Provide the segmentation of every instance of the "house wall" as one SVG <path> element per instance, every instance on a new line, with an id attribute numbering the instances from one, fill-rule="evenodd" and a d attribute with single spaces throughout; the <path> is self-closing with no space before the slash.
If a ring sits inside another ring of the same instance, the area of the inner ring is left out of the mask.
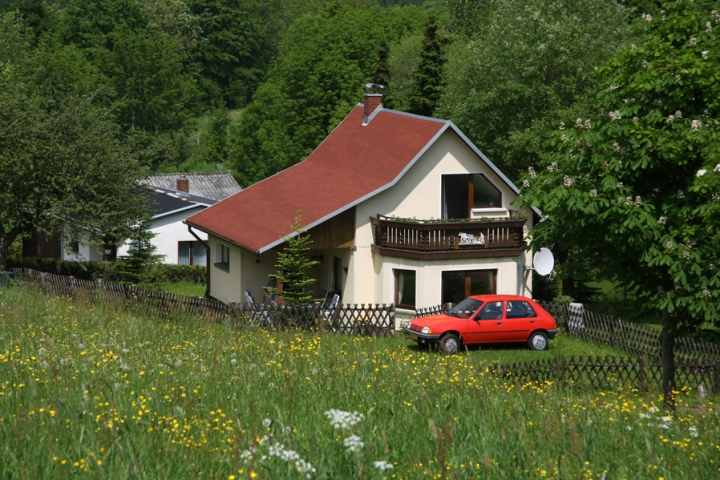
<path id="1" fill-rule="evenodd" d="M 531 295 L 531 277 L 523 268 L 531 263 L 530 252 L 514 257 L 508 257 L 422 261 L 381 255 L 370 251 L 373 241 L 370 217 L 378 214 L 408 218 L 442 218 L 442 174 L 483 173 L 502 193 L 502 208 L 511 209 L 510 203 L 518 196 L 451 130 L 447 130 L 423 155 L 394 186 L 356 206 L 356 251 L 351 253 L 349 260 L 349 273 L 343 302 L 357 302 L 390 303 L 394 301 L 394 285 L 393 268 L 413 269 L 418 271 L 416 296 L 418 308 L 441 304 L 441 271 L 494 268 L 498 270 L 497 281 L 497 293 Z M 529 230 L 532 226 L 532 210 L 526 209 L 529 217 L 526 223 Z M 494 211 L 482 216 L 503 216 Z"/>
<path id="2" fill-rule="evenodd" d="M 75 261 L 102 261 L 104 256 L 100 246 L 90 244 L 90 236 L 89 232 L 83 230 L 78 241 L 78 251 L 74 252 L 70 250 L 70 245 L 67 244 L 67 237 L 65 231 L 61 237 L 62 247 L 60 251 L 60 257 L 62 260 Z"/>
<path id="3" fill-rule="evenodd" d="M 157 255 L 164 255 L 162 262 L 168 264 L 178 264 L 178 242 L 183 241 L 197 241 L 188 230 L 188 226 L 182 223 L 188 217 L 201 211 L 204 207 L 199 207 L 190 209 L 157 218 L 150 221 L 150 230 L 157 235 L 151 241 L 157 248 Z M 128 241 L 118 248 L 118 256 L 129 255 L 129 251 L 132 243 Z M 207 240 L 208 234 L 199 230 L 193 229 L 202 240 Z"/>

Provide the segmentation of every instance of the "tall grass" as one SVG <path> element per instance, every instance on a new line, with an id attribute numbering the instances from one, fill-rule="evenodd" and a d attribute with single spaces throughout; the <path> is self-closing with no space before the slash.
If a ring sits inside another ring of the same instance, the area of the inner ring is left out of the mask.
<path id="1" fill-rule="evenodd" d="M 667 479 L 720 477 L 720 425 L 715 398 L 700 399 L 690 391 L 679 392 L 677 416 L 665 417 L 653 406 L 660 403 L 659 393 L 644 396 L 628 390 L 582 391 L 551 384 L 514 386 L 489 376 L 484 369 L 499 357 L 532 354 L 517 350 L 483 349 L 452 356 L 416 350 L 404 338 L 360 338 L 308 335 L 297 332 L 242 331 L 186 318 L 165 322 L 101 306 L 82 305 L 17 289 L 0 292 L 0 478 L 271 478 L 351 478 L 600 478 Z M 547 354 L 573 345 L 569 339 L 559 339 Z"/>

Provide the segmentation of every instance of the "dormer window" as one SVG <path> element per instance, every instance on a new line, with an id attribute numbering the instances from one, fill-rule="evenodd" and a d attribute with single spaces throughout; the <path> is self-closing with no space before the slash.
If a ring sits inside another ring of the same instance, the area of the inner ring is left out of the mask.
<path id="1" fill-rule="evenodd" d="M 472 210 L 484 208 L 502 208 L 502 195 L 499 189 L 492 184 L 482 173 L 475 174 L 451 174 L 442 176 L 443 199 L 442 212 L 443 219 L 461 219 L 472 218 Z"/>

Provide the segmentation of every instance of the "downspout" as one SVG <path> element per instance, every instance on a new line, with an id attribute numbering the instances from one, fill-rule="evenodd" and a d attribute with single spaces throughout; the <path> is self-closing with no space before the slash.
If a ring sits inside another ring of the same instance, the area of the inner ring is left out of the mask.
<path id="1" fill-rule="evenodd" d="M 210 250 L 209 246 L 206 241 L 203 240 L 195 233 L 190 225 L 188 225 L 188 229 L 189 233 L 195 237 L 206 249 L 206 291 L 205 296 L 210 298 Z"/>

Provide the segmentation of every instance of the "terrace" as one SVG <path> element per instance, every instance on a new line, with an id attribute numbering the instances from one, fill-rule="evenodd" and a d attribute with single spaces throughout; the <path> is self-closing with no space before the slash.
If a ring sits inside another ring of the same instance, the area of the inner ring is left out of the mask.
<path id="1" fill-rule="evenodd" d="M 518 256 L 523 252 L 525 245 L 523 230 L 525 218 L 467 220 L 463 221 L 447 220 L 418 221 L 406 219 L 398 219 L 379 215 L 371 218 L 374 241 L 372 250 L 383 255 L 424 260 L 455 258 L 473 258 Z"/>

